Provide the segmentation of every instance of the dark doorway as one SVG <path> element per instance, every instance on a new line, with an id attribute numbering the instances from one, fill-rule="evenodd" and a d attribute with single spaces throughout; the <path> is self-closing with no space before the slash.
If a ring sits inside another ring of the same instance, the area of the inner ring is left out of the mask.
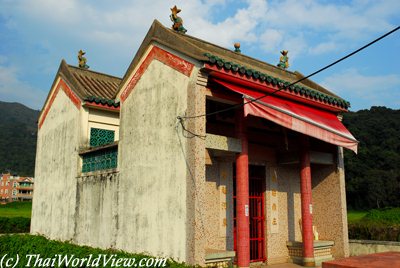
<path id="1" fill-rule="evenodd" d="M 249 167 L 249 210 L 250 232 L 250 262 L 256 262 L 265 261 L 265 232 L 264 228 L 265 218 L 265 201 L 264 197 L 265 189 L 265 166 L 251 165 Z M 234 194 L 233 198 L 234 202 L 234 249 L 236 252 L 236 180 L 236 176 L 234 175 Z M 235 165 L 233 175 L 236 174 Z"/>

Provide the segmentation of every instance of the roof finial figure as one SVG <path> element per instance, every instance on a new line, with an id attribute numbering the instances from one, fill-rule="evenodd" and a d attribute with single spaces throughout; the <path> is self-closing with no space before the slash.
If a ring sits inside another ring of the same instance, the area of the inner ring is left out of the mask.
<path id="1" fill-rule="evenodd" d="M 234 51 L 238 53 L 241 53 L 240 47 L 240 43 L 239 42 L 235 42 L 237 43 L 234 43 L 234 46 L 235 50 Z"/>
<path id="2" fill-rule="evenodd" d="M 88 69 L 89 69 L 89 67 L 86 63 L 87 61 L 86 57 L 82 56 L 87 52 L 85 52 L 82 50 L 81 49 L 78 53 L 78 60 L 79 68 Z"/>
<path id="3" fill-rule="evenodd" d="M 289 66 L 289 57 L 287 56 L 288 52 L 287 50 L 283 50 L 279 53 L 283 54 L 280 56 L 279 64 L 278 62 L 277 66 L 283 69 L 287 69 Z"/>
<path id="4" fill-rule="evenodd" d="M 182 18 L 177 15 L 180 11 L 181 13 L 181 9 L 177 8 L 176 4 L 172 9 L 171 7 L 171 13 L 170 18 L 173 23 L 172 28 L 174 30 L 181 33 L 186 33 L 187 31 L 183 26 L 183 22 Z"/>

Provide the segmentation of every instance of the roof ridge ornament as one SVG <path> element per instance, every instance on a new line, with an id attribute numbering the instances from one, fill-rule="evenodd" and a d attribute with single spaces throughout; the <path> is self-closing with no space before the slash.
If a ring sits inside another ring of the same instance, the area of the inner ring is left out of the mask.
<path id="1" fill-rule="evenodd" d="M 289 66 L 289 57 L 287 56 L 288 52 L 288 50 L 283 50 L 279 53 L 283 54 L 280 56 L 279 64 L 278 62 L 277 66 L 283 69 L 287 69 Z"/>
<path id="2" fill-rule="evenodd" d="M 82 56 L 87 52 L 82 51 L 84 50 L 79 50 L 78 55 L 78 64 L 79 68 L 85 69 L 89 69 L 89 67 L 86 63 L 87 61 L 86 57 Z"/>
<path id="3" fill-rule="evenodd" d="M 173 23 L 172 28 L 174 30 L 180 33 L 186 33 L 187 31 L 183 26 L 183 22 L 182 18 L 177 15 L 180 11 L 181 13 L 181 9 L 177 8 L 176 4 L 172 9 L 171 7 L 171 13 L 170 18 Z"/>
<path id="4" fill-rule="evenodd" d="M 241 53 L 240 47 L 240 43 L 239 42 L 235 42 L 234 44 L 234 48 L 235 48 L 234 52 L 239 53 Z"/>

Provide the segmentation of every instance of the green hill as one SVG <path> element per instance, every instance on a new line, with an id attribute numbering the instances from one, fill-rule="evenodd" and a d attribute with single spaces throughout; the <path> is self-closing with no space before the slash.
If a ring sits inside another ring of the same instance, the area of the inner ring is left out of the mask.
<path id="1" fill-rule="evenodd" d="M 371 110 L 361 110 L 357 112 L 351 112 L 344 115 L 344 123 L 360 142 L 358 156 L 346 149 L 345 156 L 346 187 L 347 193 L 347 203 L 349 208 L 356 209 L 361 209 L 380 208 L 389 206 L 400 207 L 400 110 L 394 110 L 384 107 L 371 107 Z"/>
<path id="2" fill-rule="evenodd" d="M 39 114 L 39 111 L 33 110 L 19 103 L 9 103 L 0 101 L 0 173 L 10 172 L 22 176 L 34 176 L 34 171 L 37 135 L 37 122 Z"/>

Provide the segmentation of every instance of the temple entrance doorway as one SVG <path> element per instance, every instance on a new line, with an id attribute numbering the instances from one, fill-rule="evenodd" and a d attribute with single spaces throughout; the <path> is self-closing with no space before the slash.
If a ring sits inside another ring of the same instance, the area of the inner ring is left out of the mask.
<path id="1" fill-rule="evenodd" d="M 266 260 L 265 255 L 265 198 L 265 166 L 257 165 L 249 165 L 249 210 L 250 232 L 250 262 L 263 262 Z M 236 252 L 236 240 L 237 236 L 236 231 L 236 176 L 234 175 L 233 190 L 234 194 L 233 198 L 234 204 L 234 249 Z M 234 165 L 234 174 L 236 173 Z"/>

